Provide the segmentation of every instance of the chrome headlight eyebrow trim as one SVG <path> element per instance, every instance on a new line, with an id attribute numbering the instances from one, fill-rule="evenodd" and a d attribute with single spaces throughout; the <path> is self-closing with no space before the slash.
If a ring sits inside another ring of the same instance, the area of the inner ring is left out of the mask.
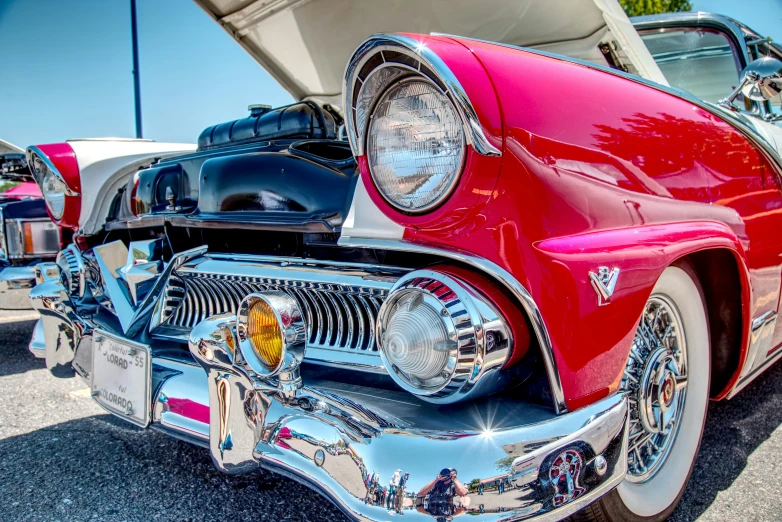
<path id="1" fill-rule="evenodd" d="M 379 66 L 393 66 L 408 70 L 431 81 L 440 87 L 453 104 L 462 121 L 466 141 L 481 155 L 490 156 L 500 156 L 502 152 L 489 142 L 473 106 L 460 82 L 439 56 L 420 42 L 403 35 L 376 34 L 370 37 L 361 44 L 352 55 L 347 65 L 343 81 L 343 105 L 345 109 L 347 134 L 354 155 L 361 156 L 365 154 L 365 142 L 372 105 L 377 101 L 391 81 L 381 82 L 369 93 L 361 94 L 372 72 Z M 386 58 L 384 51 L 392 51 L 403 55 L 410 59 L 412 63 L 397 62 Z M 379 56 L 381 62 L 366 73 L 365 77 L 360 77 L 366 64 L 372 59 Z M 359 108 L 353 102 L 354 98 L 358 101 L 361 97 L 371 99 L 372 103 L 360 109 L 367 114 L 359 114 Z"/>

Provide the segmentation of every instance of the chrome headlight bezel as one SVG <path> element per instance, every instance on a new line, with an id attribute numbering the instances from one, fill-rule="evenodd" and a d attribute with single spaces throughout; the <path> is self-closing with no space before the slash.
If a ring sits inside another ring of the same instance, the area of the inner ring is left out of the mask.
<path id="1" fill-rule="evenodd" d="M 466 164 L 467 146 L 471 146 L 471 151 L 484 156 L 500 156 L 501 152 L 488 139 L 471 101 L 457 78 L 441 58 L 423 43 L 405 35 L 374 35 L 362 43 L 351 56 L 345 72 L 343 84 L 343 103 L 348 140 L 355 156 L 360 157 L 366 154 L 370 121 L 379 100 L 387 90 L 397 82 L 413 79 L 427 82 L 436 87 L 438 91 L 448 98 L 460 120 L 464 139 L 465 157 L 455 181 L 437 202 L 414 210 L 396 205 L 381 193 L 382 197 L 396 210 L 413 215 L 422 215 L 434 210 L 443 204 L 455 193 Z"/>
<path id="2" fill-rule="evenodd" d="M 513 339 L 511 331 L 504 318 L 489 301 L 465 281 L 434 270 L 417 270 L 406 275 L 395 284 L 380 309 L 376 327 L 376 340 L 382 361 L 392 379 L 402 388 L 426 401 L 441 404 L 453 403 L 496 391 L 502 386 L 503 376 L 500 371 L 513 350 Z M 452 345 L 449 350 L 448 360 L 441 381 L 422 384 L 416 382 L 394 365 L 386 350 L 385 339 L 387 327 L 399 302 L 410 292 L 418 292 L 431 303 L 439 305 L 444 322 L 451 325 L 448 329 Z"/>

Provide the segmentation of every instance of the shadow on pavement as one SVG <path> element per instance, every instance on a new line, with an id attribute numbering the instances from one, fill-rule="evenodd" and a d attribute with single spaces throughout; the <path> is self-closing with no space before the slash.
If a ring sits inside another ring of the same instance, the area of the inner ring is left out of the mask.
<path id="1" fill-rule="evenodd" d="M 771 436 L 772 432 L 782 423 L 782 366 L 778 362 L 731 400 L 712 403 L 709 408 L 707 421 L 699 455 L 688 486 L 680 505 L 671 518 L 673 522 L 693 520 L 703 513 L 714 501 L 718 493 L 729 488 L 745 468 L 750 454 Z"/>
<path id="2" fill-rule="evenodd" d="M 225 475 L 216 471 L 206 450 L 172 438 L 152 430 L 139 429 L 109 415 L 97 415 L 63 423 L 0 441 L 0 520 L 115 520 L 119 521 L 284 520 L 334 521 L 345 520 L 340 512 L 327 501 L 309 489 L 281 476 L 261 470 L 253 474 L 239 477 Z"/>
<path id="3" fill-rule="evenodd" d="M 29 351 L 28 346 L 36 321 L 31 320 L 14 322 L 0 322 L 0 353 L 4 359 L 0 367 L 0 377 L 15 374 L 22 373 L 32 370 L 45 368 L 44 360 L 35 358 Z"/>

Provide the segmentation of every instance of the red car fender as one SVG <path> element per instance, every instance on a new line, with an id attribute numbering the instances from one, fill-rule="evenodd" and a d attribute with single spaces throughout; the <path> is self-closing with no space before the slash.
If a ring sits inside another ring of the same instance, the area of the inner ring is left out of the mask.
<path id="1" fill-rule="evenodd" d="M 535 244 L 540 262 L 550 264 L 551 290 L 539 304 L 551 335 L 569 409 L 581 407 L 618 389 L 639 319 L 654 286 L 664 269 L 685 256 L 705 250 L 718 248 L 728 250 L 735 256 L 739 270 L 744 302 L 749 302 L 750 288 L 743 246 L 733 231 L 723 223 L 707 221 L 694 221 L 624 228 L 550 239 Z M 597 265 L 620 269 L 616 287 L 609 303 L 600 306 L 588 275 Z M 746 356 L 749 334 L 748 308 L 744 306 L 741 364 Z"/>
<path id="2" fill-rule="evenodd" d="M 449 200 L 431 213 L 412 217 L 392 209 L 376 191 L 364 157 L 358 159 L 367 193 L 381 212 L 403 227 L 402 238 L 408 242 L 461 251 L 487 259 L 511 274 L 530 293 L 547 328 L 566 407 L 571 410 L 590 403 L 616 390 L 645 299 L 664 268 L 682 256 L 718 247 L 731 252 L 741 268 L 743 335 L 732 361 L 746 360 L 748 326 L 755 317 L 777 308 L 782 284 L 782 249 L 777 234 L 782 225 L 782 177 L 763 151 L 739 129 L 708 110 L 670 92 L 604 70 L 523 49 L 467 39 L 442 36 L 407 35 L 434 52 L 463 87 L 495 147 L 497 129 L 502 128 L 502 157 L 480 156 L 470 147 L 459 185 Z M 588 273 L 613 264 L 622 270 L 619 285 L 627 295 L 598 311 L 596 291 L 588 283 Z M 775 345 L 782 343 L 782 328 L 776 328 Z M 493 187 L 489 182 L 496 168 L 501 169 Z"/>

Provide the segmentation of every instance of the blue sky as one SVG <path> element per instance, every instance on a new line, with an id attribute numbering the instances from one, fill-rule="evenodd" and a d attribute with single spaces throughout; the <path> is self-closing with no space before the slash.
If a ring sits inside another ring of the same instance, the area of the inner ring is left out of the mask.
<path id="1" fill-rule="evenodd" d="M 111 136 L 134 137 L 134 129 L 129 0 L 0 0 L 0 48 L 3 54 L 0 88 L 0 137 L 21 146 L 65 140 L 69 138 Z M 201 130 L 210 125 L 242 117 L 250 103 L 264 103 L 277 106 L 292 102 L 292 98 L 207 15 L 190 0 L 137 0 L 138 6 L 144 136 L 161 141 L 195 142 Z M 782 0 L 694 0 L 694 9 L 722 13 L 735 17 L 761 33 L 782 42 Z"/>

